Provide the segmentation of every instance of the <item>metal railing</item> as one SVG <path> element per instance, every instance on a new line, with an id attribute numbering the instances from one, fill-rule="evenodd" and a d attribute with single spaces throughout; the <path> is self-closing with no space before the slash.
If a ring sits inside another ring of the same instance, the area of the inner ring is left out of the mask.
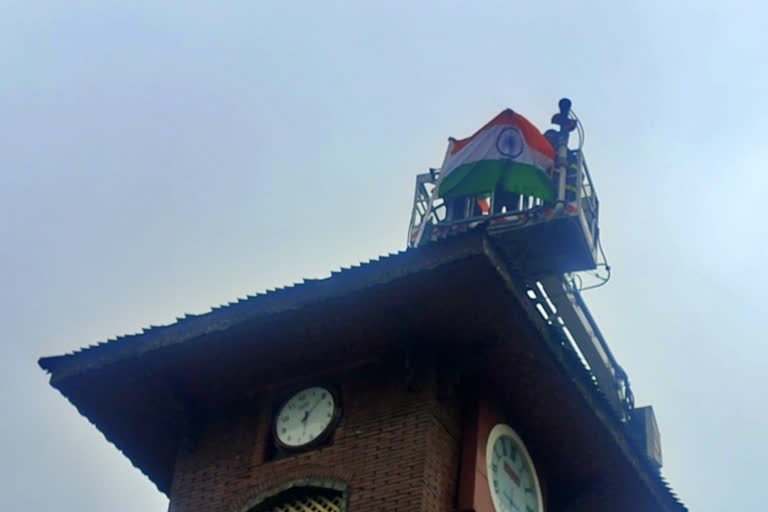
<path id="1" fill-rule="evenodd" d="M 591 236 L 591 245 L 596 248 L 599 235 L 598 223 L 599 215 L 599 202 L 586 160 L 582 151 L 578 151 L 579 169 L 579 181 L 580 185 L 578 191 L 579 207 L 584 216 L 588 230 L 588 232 Z"/>
<path id="2" fill-rule="evenodd" d="M 614 357 L 574 283 L 565 276 L 550 275 L 536 282 L 526 283 L 526 293 L 541 316 L 563 342 L 565 347 L 573 350 L 586 370 L 588 370 L 621 421 L 628 422 L 635 404 L 628 377 Z"/>
<path id="3" fill-rule="evenodd" d="M 574 176 L 562 180 L 556 174 L 553 179 L 556 201 L 552 203 L 547 203 L 535 197 L 518 195 L 516 207 L 499 207 L 494 192 L 479 196 L 464 198 L 459 216 L 455 210 L 449 213 L 446 201 L 432 193 L 439 180 L 439 170 L 432 169 L 427 173 L 417 175 L 416 180 L 412 213 L 408 234 L 408 246 L 418 246 L 420 236 L 428 236 L 435 226 L 473 225 L 483 221 L 552 209 L 560 215 L 569 215 L 581 218 L 584 230 L 590 246 L 593 250 L 597 248 L 598 238 L 599 201 L 582 151 L 575 150 L 576 169 Z M 418 233 L 426 215 L 427 219 L 423 233 Z M 478 201 L 486 202 L 486 208 L 479 207 Z"/>

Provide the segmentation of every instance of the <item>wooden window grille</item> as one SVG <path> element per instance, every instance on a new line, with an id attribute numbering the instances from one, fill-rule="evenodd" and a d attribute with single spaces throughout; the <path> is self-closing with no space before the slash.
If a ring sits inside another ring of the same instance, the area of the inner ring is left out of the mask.
<path id="1" fill-rule="evenodd" d="M 316 488 L 301 488 L 299 489 L 292 489 L 269 499 L 263 503 L 250 510 L 250 512 L 344 512 L 344 502 L 342 493 L 333 490 Z"/>

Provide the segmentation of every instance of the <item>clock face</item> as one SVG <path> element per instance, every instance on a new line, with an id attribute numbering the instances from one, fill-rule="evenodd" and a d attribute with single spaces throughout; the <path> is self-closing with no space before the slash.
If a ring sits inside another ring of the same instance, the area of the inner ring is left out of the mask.
<path id="1" fill-rule="evenodd" d="M 532 461 L 522 441 L 512 428 L 506 425 L 500 424 L 494 427 L 489 436 L 486 452 L 488 481 L 493 502 L 496 512 L 543 512 L 543 505 L 541 492 L 537 475 Z"/>
<path id="2" fill-rule="evenodd" d="M 338 415 L 338 408 L 334 396 L 328 389 L 321 387 L 310 387 L 296 393 L 283 404 L 275 418 L 275 435 L 279 444 L 288 449 L 305 447 L 323 438 L 330 430 Z"/>

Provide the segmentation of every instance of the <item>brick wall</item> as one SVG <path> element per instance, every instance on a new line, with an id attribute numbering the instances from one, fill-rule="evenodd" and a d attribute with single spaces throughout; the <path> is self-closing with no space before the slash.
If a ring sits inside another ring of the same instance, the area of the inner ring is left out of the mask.
<path id="1" fill-rule="evenodd" d="M 342 397 L 343 415 L 331 445 L 301 454 L 269 461 L 270 426 L 275 394 L 271 394 L 250 409 L 222 414 L 208 420 L 201 430 L 193 447 L 182 449 L 178 456 L 172 489 L 170 511 L 175 512 L 240 511 L 267 495 L 296 481 L 315 482 L 348 491 L 348 511 L 384 512 L 391 511 L 447 512 L 454 509 L 458 468 L 460 424 L 454 398 L 438 397 L 436 381 L 432 372 L 425 370 L 417 378 L 415 388 L 396 367 L 383 367 L 336 376 Z"/>

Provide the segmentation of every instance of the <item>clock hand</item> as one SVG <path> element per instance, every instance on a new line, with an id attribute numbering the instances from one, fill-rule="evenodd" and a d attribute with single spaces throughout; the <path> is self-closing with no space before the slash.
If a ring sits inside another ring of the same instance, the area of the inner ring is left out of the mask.
<path id="1" fill-rule="evenodd" d="M 305 421 L 308 417 L 323 400 L 321 397 L 306 413 L 305 417 Z"/>
<path id="2" fill-rule="evenodd" d="M 521 485 L 521 481 L 520 477 L 505 460 L 503 467 L 508 476 L 509 476 L 518 487 Z"/>

